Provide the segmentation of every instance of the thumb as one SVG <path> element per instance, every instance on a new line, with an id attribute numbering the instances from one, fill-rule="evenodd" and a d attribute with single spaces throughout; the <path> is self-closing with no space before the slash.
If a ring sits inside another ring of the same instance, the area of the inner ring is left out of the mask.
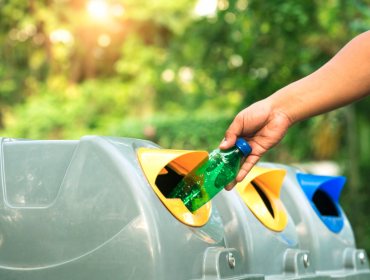
<path id="1" fill-rule="evenodd" d="M 243 130 L 243 120 L 241 115 L 239 113 L 235 118 L 233 122 L 228 129 L 225 134 L 225 137 L 221 143 L 219 147 L 221 149 L 228 149 L 234 146 L 236 144 L 235 143 Z"/>

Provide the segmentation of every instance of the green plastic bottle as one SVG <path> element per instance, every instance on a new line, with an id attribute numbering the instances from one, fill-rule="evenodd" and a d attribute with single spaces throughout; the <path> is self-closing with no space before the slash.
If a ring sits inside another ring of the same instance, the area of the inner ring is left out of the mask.
<path id="1" fill-rule="evenodd" d="M 209 201 L 229 183 L 235 179 L 239 171 L 241 158 L 250 153 L 252 149 L 244 139 L 239 139 L 233 148 L 225 150 L 215 149 L 209 156 L 209 160 L 206 162 L 201 164 L 187 174 L 168 196 L 168 198 L 180 198 L 191 213 L 198 209 Z"/>

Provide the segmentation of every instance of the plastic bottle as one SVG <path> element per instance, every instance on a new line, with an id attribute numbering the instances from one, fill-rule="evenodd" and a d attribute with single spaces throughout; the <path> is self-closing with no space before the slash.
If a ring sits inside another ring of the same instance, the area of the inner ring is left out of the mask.
<path id="1" fill-rule="evenodd" d="M 169 195 L 168 198 L 180 198 L 191 213 L 198 209 L 209 201 L 227 185 L 235 179 L 239 171 L 241 158 L 250 153 L 252 149 L 244 139 L 239 139 L 233 148 L 225 150 L 215 149 L 209 156 L 209 160 L 206 162 L 199 165 L 185 176 Z"/>

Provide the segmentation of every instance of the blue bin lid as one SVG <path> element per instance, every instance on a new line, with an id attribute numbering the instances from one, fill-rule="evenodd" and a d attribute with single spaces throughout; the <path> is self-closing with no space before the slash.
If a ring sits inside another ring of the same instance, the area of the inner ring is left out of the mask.
<path id="1" fill-rule="evenodd" d="M 341 209 L 339 205 L 339 201 L 340 195 L 346 181 L 346 178 L 343 176 L 322 176 L 309 174 L 305 174 L 297 173 L 297 179 L 309 201 L 312 207 L 316 213 L 325 225 L 333 232 L 337 233 L 341 231 L 344 225 L 343 215 Z M 318 209 L 313 201 L 314 194 L 318 190 L 323 191 L 329 198 L 333 203 L 339 216 L 322 215 Z"/>

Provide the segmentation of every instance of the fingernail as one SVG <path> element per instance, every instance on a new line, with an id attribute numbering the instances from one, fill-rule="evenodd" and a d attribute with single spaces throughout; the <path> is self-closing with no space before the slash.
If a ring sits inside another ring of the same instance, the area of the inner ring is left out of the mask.
<path id="1" fill-rule="evenodd" d="M 225 143 L 226 145 L 227 140 L 224 138 L 221 143 L 220 146 L 224 145 Z"/>

